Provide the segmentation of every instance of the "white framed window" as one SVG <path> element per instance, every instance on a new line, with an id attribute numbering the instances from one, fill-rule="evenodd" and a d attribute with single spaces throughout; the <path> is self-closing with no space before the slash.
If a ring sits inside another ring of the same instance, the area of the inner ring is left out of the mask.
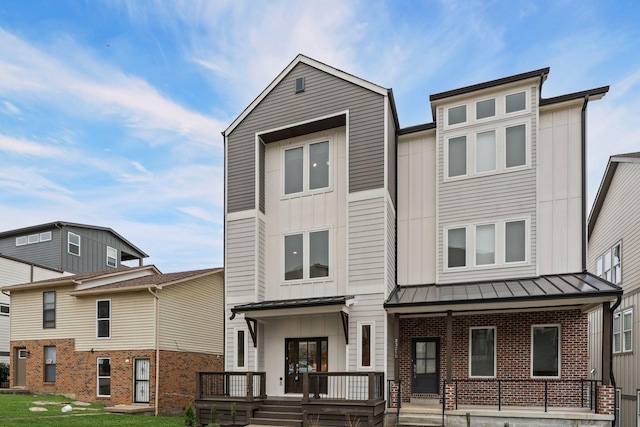
<path id="1" fill-rule="evenodd" d="M 44 382 L 56 382 L 56 346 L 45 346 L 44 349 L 45 364 L 44 368 Z"/>
<path id="2" fill-rule="evenodd" d="M 622 242 L 618 241 L 613 247 L 607 249 L 605 253 L 596 259 L 596 275 L 615 284 L 620 284 L 622 280 Z"/>
<path id="3" fill-rule="evenodd" d="M 615 313 L 613 317 L 613 352 L 616 353 L 632 352 L 633 348 L 633 308 L 628 308 Z"/>
<path id="4" fill-rule="evenodd" d="M 28 236 L 28 244 L 33 244 L 38 243 L 40 242 L 40 238 L 39 234 L 33 234 Z"/>
<path id="5" fill-rule="evenodd" d="M 479 173 L 496 171 L 497 166 L 496 165 L 496 134 L 494 129 L 489 131 L 481 132 L 476 134 L 475 157 L 476 161 L 475 168 L 475 172 Z"/>
<path id="6" fill-rule="evenodd" d="M 466 136 L 459 136 L 457 137 L 449 138 L 447 146 L 448 164 L 448 177 L 458 177 L 467 175 L 467 140 Z"/>
<path id="7" fill-rule="evenodd" d="M 464 267 L 467 265 L 466 260 L 466 249 L 467 245 L 466 240 L 466 227 L 460 228 L 451 228 L 446 231 L 447 241 L 447 268 L 455 268 Z"/>
<path id="8" fill-rule="evenodd" d="M 20 246 L 27 245 L 27 236 L 21 236 L 16 238 L 16 246 Z"/>
<path id="9" fill-rule="evenodd" d="M 519 220 L 515 221 L 509 221 L 505 222 L 505 264 L 526 262 L 527 258 L 526 254 L 527 242 L 527 224 L 525 220 Z"/>
<path id="10" fill-rule="evenodd" d="M 495 378 L 496 374 L 496 366 L 497 362 L 496 355 L 496 326 L 489 327 L 471 327 L 469 335 L 469 377 Z"/>
<path id="11" fill-rule="evenodd" d="M 372 321 L 368 322 L 357 322 L 358 328 L 357 340 L 358 344 L 357 348 L 358 368 L 360 370 L 375 370 L 375 322 Z"/>
<path id="12" fill-rule="evenodd" d="M 329 234 L 329 230 L 320 230 L 294 234 L 284 235 L 284 281 L 325 278 L 330 276 L 330 252 L 329 247 L 330 243 Z"/>
<path id="13" fill-rule="evenodd" d="M 240 370 L 247 370 L 248 346 L 248 335 L 246 330 L 241 328 L 236 328 L 234 331 L 234 346 L 235 350 L 234 359 L 234 368 Z"/>
<path id="14" fill-rule="evenodd" d="M 515 168 L 525 166 L 527 165 L 527 127 L 525 123 L 512 126 L 507 126 L 505 129 L 505 169 Z"/>
<path id="15" fill-rule="evenodd" d="M 320 140 L 322 141 L 309 142 L 301 146 L 284 149 L 283 158 L 284 156 L 283 191 L 285 196 L 309 192 L 321 191 L 325 191 L 330 188 L 330 174 L 331 168 L 330 155 L 331 145 L 329 140 Z"/>
<path id="16" fill-rule="evenodd" d="M 560 378 L 561 355 L 560 353 L 561 343 L 561 334 L 560 325 L 556 324 L 548 324 L 546 325 L 532 325 L 531 330 L 531 377 L 536 378 Z"/>
<path id="17" fill-rule="evenodd" d="M 110 358 L 97 358 L 97 396 L 103 397 L 107 397 L 111 396 L 110 387 Z"/>
<path id="18" fill-rule="evenodd" d="M 117 267 L 117 261 L 118 253 L 117 249 L 107 246 L 106 255 L 106 264 L 111 267 Z"/>
<path id="19" fill-rule="evenodd" d="M 496 101 L 495 97 L 490 99 L 484 100 L 476 102 L 476 120 L 479 120 L 496 116 Z"/>
<path id="20" fill-rule="evenodd" d="M 477 225 L 475 228 L 475 265 L 494 265 L 496 261 L 495 252 L 495 224 L 487 224 L 483 225 Z"/>
<path id="21" fill-rule="evenodd" d="M 39 234 L 39 241 L 42 242 L 48 241 L 52 240 L 52 232 L 50 231 L 46 231 L 48 232 L 43 232 Z"/>
<path id="22" fill-rule="evenodd" d="M 526 91 L 516 93 L 508 94 L 505 97 L 505 113 L 508 114 L 527 110 L 527 100 Z"/>
<path id="23" fill-rule="evenodd" d="M 616 387 L 615 392 L 615 427 L 620 427 L 618 426 L 622 425 L 621 418 L 621 399 L 622 389 Z"/>
<path id="24" fill-rule="evenodd" d="M 447 124 L 450 126 L 467 122 L 466 105 L 458 105 L 460 106 L 451 107 L 447 109 Z"/>
<path id="25" fill-rule="evenodd" d="M 72 232 L 68 232 L 68 253 L 75 255 L 80 256 L 80 246 L 81 242 L 80 235 L 76 234 Z"/>
<path id="26" fill-rule="evenodd" d="M 108 299 L 104 300 L 96 300 L 96 338 L 111 338 L 111 300 Z"/>

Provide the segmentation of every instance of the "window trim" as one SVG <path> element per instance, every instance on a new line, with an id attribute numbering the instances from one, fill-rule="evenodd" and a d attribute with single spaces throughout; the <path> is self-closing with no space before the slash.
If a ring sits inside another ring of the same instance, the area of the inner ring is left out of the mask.
<path id="1" fill-rule="evenodd" d="M 40 234 L 38 233 L 34 233 L 36 234 L 31 234 L 27 236 L 27 244 L 36 244 L 40 242 Z"/>
<path id="2" fill-rule="evenodd" d="M 466 226 L 453 226 L 449 227 L 444 227 L 444 236 L 445 242 L 443 250 L 444 254 L 444 267 L 445 271 L 457 271 L 466 269 L 469 267 L 468 262 L 469 234 Z M 449 267 L 449 231 L 457 230 L 460 229 L 465 229 L 465 263 L 463 266 L 459 266 Z"/>
<path id="3" fill-rule="evenodd" d="M 357 369 L 360 371 L 375 371 L 375 357 L 376 353 L 375 340 L 375 321 L 357 321 Z M 363 326 L 370 326 L 369 347 L 369 365 L 362 365 L 363 348 L 362 344 L 363 332 Z"/>
<path id="4" fill-rule="evenodd" d="M 502 150 L 503 154 L 502 165 L 502 172 L 508 172 L 522 170 L 530 168 L 531 160 L 531 126 L 530 121 L 524 121 L 512 122 L 504 125 L 502 132 Z M 507 166 L 507 129 L 517 127 L 520 126 L 524 126 L 525 130 L 525 163 L 521 165 L 511 166 Z"/>
<path id="5" fill-rule="evenodd" d="M 629 354 L 633 352 L 633 307 L 630 307 L 616 311 L 613 315 L 613 325 L 612 329 L 613 341 L 612 350 L 613 354 Z M 631 318 L 630 323 L 631 327 L 625 330 L 624 325 L 624 317 L 628 314 Z M 626 347 L 627 341 L 625 335 L 626 330 L 630 332 L 631 340 L 630 347 L 627 351 Z M 616 349 L 616 341 L 615 339 L 616 335 L 619 335 L 620 348 Z M 618 332 L 615 332 L 616 322 L 619 326 Z"/>
<path id="6" fill-rule="evenodd" d="M 49 345 L 43 347 L 44 365 L 44 370 L 43 381 L 46 383 L 55 383 L 57 375 L 57 350 L 55 345 Z M 55 359 L 46 359 L 47 353 L 47 348 L 53 348 L 54 354 Z M 47 378 L 47 366 L 53 366 L 53 380 Z"/>
<path id="7" fill-rule="evenodd" d="M 28 244 L 28 240 L 27 236 L 18 236 L 20 237 L 16 237 L 16 246 L 23 246 Z"/>
<path id="8" fill-rule="evenodd" d="M 98 357 L 96 360 L 96 397 L 111 397 L 111 381 L 110 381 L 112 377 L 109 371 L 109 376 L 100 375 L 100 360 L 109 360 L 109 368 L 111 372 L 111 357 Z M 109 394 L 107 395 L 100 394 L 100 379 L 104 378 L 109 378 Z"/>
<path id="9" fill-rule="evenodd" d="M 10 316 L 10 305 L 8 304 L 0 303 L 0 315 L 5 316 Z"/>
<path id="10" fill-rule="evenodd" d="M 495 267 L 497 264 L 498 256 L 497 252 L 498 232 L 498 224 L 494 222 L 487 223 L 477 223 L 473 225 L 474 239 L 473 267 L 485 268 L 490 267 Z M 493 246 L 494 262 L 490 264 L 478 264 L 477 260 L 478 240 L 477 235 L 477 231 L 479 227 L 490 226 L 488 225 L 492 225 L 494 234 Z"/>
<path id="11" fill-rule="evenodd" d="M 281 277 L 282 283 L 288 284 L 293 283 L 299 283 L 305 281 L 312 281 L 316 282 L 331 281 L 333 276 L 332 257 L 333 253 L 332 248 L 332 233 L 331 228 L 321 228 L 283 234 L 281 239 L 282 245 L 282 272 Z M 315 277 L 310 277 L 310 235 L 313 233 L 322 232 L 327 231 L 328 259 L 328 267 L 329 271 L 327 276 Z M 298 235 L 302 235 L 302 266 L 303 274 L 301 279 L 285 279 L 286 269 L 286 264 L 285 241 L 287 236 L 295 236 Z"/>
<path id="12" fill-rule="evenodd" d="M 444 175 L 445 181 L 450 180 L 454 180 L 463 179 L 468 177 L 473 176 L 469 170 L 469 135 L 465 134 L 454 134 L 446 137 L 445 152 L 445 159 L 444 164 L 445 168 Z M 459 175 L 451 176 L 449 170 L 449 164 L 450 156 L 449 151 L 450 145 L 450 141 L 461 137 L 465 137 L 465 173 Z M 475 161 L 474 166 L 475 168 Z"/>
<path id="13" fill-rule="evenodd" d="M 54 291 L 45 291 L 42 293 L 43 297 L 43 329 L 56 329 L 56 315 L 57 297 L 55 289 Z M 45 318 L 45 314 L 48 310 L 53 312 L 53 326 L 47 326 Z M 53 294 L 53 308 L 46 308 L 45 298 L 45 294 Z"/>
<path id="14" fill-rule="evenodd" d="M 475 121 L 477 122 L 481 122 L 486 121 L 491 119 L 495 119 L 498 115 L 498 110 L 497 105 L 498 107 L 497 97 L 493 96 L 495 97 L 491 97 L 483 99 L 476 100 L 474 103 L 475 117 Z M 493 115 L 482 118 L 478 118 L 478 103 L 489 101 L 489 100 L 493 100 L 494 102 L 494 113 Z"/>
<path id="15" fill-rule="evenodd" d="M 39 234 L 39 238 L 40 242 L 52 241 L 52 232 L 50 231 L 45 231 L 47 232 L 42 232 Z"/>
<path id="16" fill-rule="evenodd" d="M 75 256 L 81 256 L 81 236 L 78 234 L 68 231 L 67 240 L 67 253 Z M 71 242 L 71 237 L 72 235 L 77 237 L 78 239 L 78 244 Z M 76 254 L 70 251 L 71 247 L 72 246 L 77 246 L 78 253 Z"/>
<path id="17" fill-rule="evenodd" d="M 561 350 L 562 346 L 562 333 L 561 324 L 557 323 L 557 324 L 531 324 L 530 343 L 530 377 L 533 379 L 557 379 L 561 378 L 562 356 Z M 558 356 L 557 365 L 558 376 L 535 376 L 533 372 L 534 358 L 534 328 L 543 328 L 545 327 L 556 327 L 558 331 L 558 335 L 557 352 Z"/>
<path id="18" fill-rule="evenodd" d="M 527 113 L 530 111 L 530 95 L 529 90 L 525 89 L 521 89 L 516 91 L 504 93 L 503 98 L 504 102 L 503 107 L 503 113 L 505 117 L 509 117 L 520 114 Z M 507 112 L 507 106 L 506 108 L 507 101 L 507 97 L 511 95 L 515 95 L 521 93 L 525 93 L 525 108 L 521 110 L 517 110 L 512 112 Z"/>
<path id="19" fill-rule="evenodd" d="M 446 108 L 445 119 L 446 127 L 449 128 L 453 128 L 461 126 L 463 126 L 469 123 L 468 110 L 469 112 L 468 103 L 461 103 L 459 104 L 454 105 L 447 107 Z M 453 124 L 449 124 L 450 110 L 452 109 L 459 108 L 461 107 L 465 107 L 465 119 L 464 121 Z"/>
<path id="20" fill-rule="evenodd" d="M 234 330 L 234 351 L 233 358 L 234 370 L 248 371 L 248 332 L 246 328 L 235 327 Z M 243 352 L 244 364 L 241 366 L 238 365 L 238 353 L 239 345 L 238 347 L 239 339 L 238 334 L 243 331 L 243 345 L 244 343 Z"/>
<path id="21" fill-rule="evenodd" d="M 106 250 L 106 264 L 108 267 L 117 268 L 118 264 L 117 266 L 118 251 L 117 249 L 107 245 Z M 115 252 L 115 256 L 110 256 L 109 252 L 111 251 Z M 109 263 L 110 258 L 111 259 L 115 260 L 114 261 L 113 265 Z"/>
<path id="22" fill-rule="evenodd" d="M 503 221 L 503 263 L 504 266 L 513 266 L 526 265 L 530 263 L 531 254 L 530 253 L 530 224 L 528 218 L 511 218 Z M 524 255 L 525 259 L 521 261 L 507 261 L 506 242 L 507 237 L 507 233 L 506 229 L 508 223 L 514 223 L 517 222 L 524 222 L 524 231 L 525 235 L 524 248 Z"/>
<path id="23" fill-rule="evenodd" d="M 468 366 L 468 374 L 469 378 L 497 378 L 497 330 L 496 326 L 477 326 L 475 327 L 470 327 L 469 329 Z M 494 340 L 493 345 L 493 372 L 494 374 L 490 376 L 472 375 L 472 346 L 473 342 L 472 337 L 472 330 L 479 330 L 482 329 L 487 330 L 492 328 Z"/>
<path id="24" fill-rule="evenodd" d="M 333 157 L 334 141 L 334 137 L 329 135 L 322 136 L 301 142 L 282 146 L 281 151 L 281 163 L 282 167 L 281 178 L 281 199 L 285 199 L 294 198 L 306 195 L 330 192 L 333 190 L 333 175 L 334 161 Z M 328 186 L 314 189 L 309 189 L 309 146 L 324 142 L 328 142 L 328 157 L 329 161 L 328 168 Z M 302 163 L 303 163 L 302 176 L 303 183 L 301 192 L 285 193 L 286 173 L 285 174 L 286 163 L 285 152 L 293 149 L 303 148 Z"/>
<path id="25" fill-rule="evenodd" d="M 112 306 L 111 299 L 97 299 L 96 302 L 96 339 L 110 339 L 112 335 Z M 99 318 L 99 302 L 109 302 L 109 316 L 106 318 Z M 108 336 L 103 337 L 99 336 L 99 325 L 100 321 L 108 321 Z"/>

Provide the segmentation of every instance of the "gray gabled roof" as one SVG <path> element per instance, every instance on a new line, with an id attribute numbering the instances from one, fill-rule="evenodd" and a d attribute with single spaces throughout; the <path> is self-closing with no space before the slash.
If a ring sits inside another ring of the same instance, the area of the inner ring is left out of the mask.
<path id="1" fill-rule="evenodd" d="M 474 309 L 469 307 L 480 307 L 488 309 L 499 304 L 501 309 L 511 306 L 515 308 L 544 307 L 568 304 L 572 305 L 596 303 L 612 299 L 622 294 L 621 288 L 590 273 L 575 273 L 537 276 L 537 277 L 443 284 L 397 286 L 384 304 L 385 309 L 394 312 L 441 312 L 449 310 L 462 311 Z"/>
<path id="2" fill-rule="evenodd" d="M 619 163 L 636 163 L 640 164 L 640 152 L 634 152 L 622 154 L 614 155 L 610 157 L 601 182 L 588 219 L 588 232 L 590 236 L 596 223 L 612 181 L 616 170 Z"/>

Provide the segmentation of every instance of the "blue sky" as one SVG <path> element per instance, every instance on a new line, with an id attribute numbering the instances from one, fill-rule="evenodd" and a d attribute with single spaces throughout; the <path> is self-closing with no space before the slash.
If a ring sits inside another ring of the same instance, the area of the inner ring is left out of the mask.
<path id="1" fill-rule="evenodd" d="M 151 255 L 148 261 L 167 272 L 223 265 L 223 150 L 221 133 L 299 52 L 393 90 L 402 127 L 431 122 L 429 94 L 548 66 L 552 69 L 543 89 L 544 98 L 611 84 L 609 95 L 589 105 L 589 195 L 593 200 L 609 155 L 640 150 L 640 2 L 586 1 L 331 1 L 251 1 L 26 0 L 0 2 L 0 231 L 59 220 L 111 227 Z"/>

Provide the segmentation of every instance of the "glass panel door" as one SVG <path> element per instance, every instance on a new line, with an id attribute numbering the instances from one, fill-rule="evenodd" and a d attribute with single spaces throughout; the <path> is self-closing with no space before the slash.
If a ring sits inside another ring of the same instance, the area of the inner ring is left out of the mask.
<path id="1" fill-rule="evenodd" d="M 413 340 L 413 347 L 412 351 L 413 359 L 413 368 L 412 393 L 426 393 L 439 394 L 439 338 L 417 338 Z"/>
<path id="2" fill-rule="evenodd" d="M 286 374 L 285 389 L 285 393 L 302 393 L 303 381 L 303 376 L 305 372 L 327 372 L 328 348 L 328 339 L 325 337 L 321 338 L 313 338 L 285 339 L 285 370 Z M 326 379 L 321 379 L 319 392 L 326 392 Z M 311 384 L 310 391 L 315 386 L 317 389 L 317 384 Z"/>

